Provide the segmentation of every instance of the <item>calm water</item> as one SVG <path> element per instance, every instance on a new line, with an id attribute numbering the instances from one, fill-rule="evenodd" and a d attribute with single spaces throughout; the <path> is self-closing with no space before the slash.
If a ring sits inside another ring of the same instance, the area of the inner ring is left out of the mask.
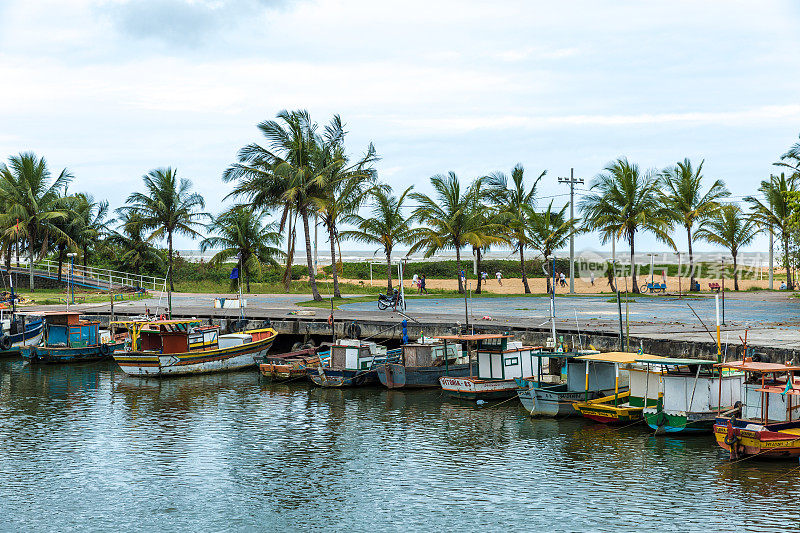
<path id="1" fill-rule="evenodd" d="M 707 436 L 688 439 L 656 438 L 640 428 L 617 430 L 578 421 L 530 420 L 514 402 L 487 408 L 443 400 L 437 391 L 401 393 L 375 389 L 322 390 L 303 385 L 260 385 L 256 374 L 247 372 L 154 381 L 126 377 L 110 363 L 32 368 L 16 361 L 0 361 L 0 528 L 7 530 L 168 530 L 173 531 L 298 530 L 321 527 L 359 531 L 416 529 L 569 530 L 651 529 L 670 530 L 790 530 L 800 528 L 800 473 L 785 474 L 797 463 L 728 463 Z"/>

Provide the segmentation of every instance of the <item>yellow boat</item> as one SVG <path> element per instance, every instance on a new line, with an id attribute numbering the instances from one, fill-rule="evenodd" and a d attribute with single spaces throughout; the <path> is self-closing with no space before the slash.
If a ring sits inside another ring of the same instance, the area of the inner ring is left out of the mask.
<path id="1" fill-rule="evenodd" d="M 641 419 L 644 406 L 647 400 L 656 400 L 658 392 L 658 385 L 652 383 L 649 375 L 644 375 L 644 380 L 638 379 L 631 379 L 630 372 L 637 358 L 660 359 L 656 356 L 622 352 L 607 352 L 576 357 L 575 360 L 586 360 L 586 382 L 587 400 L 576 402 L 572 405 L 582 416 L 602 423 L 615 424 L 622 424 L 634 422 Z M 589 374 L 590 362 L 605 362 L 614 364 L 615 378 L 615 385 L 614 394 L 600 398 L 588 399 L 590 375 Z M 628 377 L 629 385 L 620 388 L 620 371 Z"/>

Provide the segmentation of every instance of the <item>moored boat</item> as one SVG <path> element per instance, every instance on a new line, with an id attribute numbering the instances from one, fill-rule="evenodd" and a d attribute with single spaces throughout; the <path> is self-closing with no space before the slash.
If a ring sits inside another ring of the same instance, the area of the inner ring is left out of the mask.
<path id="1" fill-rule="evenodd" d="M 130 333 L 130 351 L 114 353 L 114 359 L 125 373 L 138 376 L 168 376 L 237 370 L 256 367 L 255 357 L 264 357 L 272 344 L 277 333 L 271 328 L 256 329 L 238 333 L 220 334 L 218 326 L 199 326 L 199 320 L 162 320 L 158 321 L 121 321 L 112 323 L 127 328 Z"/>
<path id="2" fill-rule="evenodd" d="M 574 358 L 584 355 L 595 355 L 600 353 L 595 350 L 577 350 L 579 351 L 556 352 L 538 351 L 537 356 L 549 359 L 548 368 L 557 363 L 560 370 L 557 375 L 552 373 L 517 380 L 519 386 L 517 394 L 523 407 L 532 417 L 571 417 L 579 415 L 573 407 L 574 402 L 601 397 L 613 391 L 615 384 L 613 364 L 603 361 L 578 361 Z M 585 379 L 587 363 L 590 370 L 588 384 Z M 553 378 L 558 381 L 553 384 Z"/>
<path id="3" fill-rule="evenodd" d="M 2 324 L 2 332 L 0 332 L 0 356 L 13 355 L 19 355 L 21 346 L 36 346 L 40 344 L 44 334 L 44 321 L 41 316 L 18 313 L 5 314 L 0 311 L 0 324 Z"/>
<path id="4" fill-rule="evenodd" d="M 518 387 L 515 379 L 538 374 L 540 361 L 534 353 L 534 348 L 524 345 L 518 341 L 509 341 L 513 336 L 500 334 L 474 334 L 470 335 L 437 336 L 438 339 L 457 342 L 476 343 L 476 375 L 465 377 L 442 376 L 438 379 L 444 393 L 451 397 L 472 400 L 485 400 L 510 398 L 515 395 Z"/>
<path id="5" fill-rule="evenodd" d="M 574 403 L 572 407 L 584 417 L 601 423 L 616 424 L 632 423 L 642 419 L 642 413 L 648 398 L 656 400 L 658 392 L 657 383 L 650 389 L 651 381 L 640 365 L 636 366 L 636 358 L 660 359 L 658 356 L 621 352 L 610 352 L 575 357 L 586 362 L 586 378 L 585 395 L 583 399 Z M 613 364 L 615 368 L 615 384 L 613 394 L 593 399 L 589 399 L 590 361 L 603 362 Z M 620 375 L 622 371 L 626 375 L 622 377 L 627 379 L 628 385 L 627 392 L 620 388 Z"/>
<path id="6" fill-rule="evenodd" d="M 456 378 L 469 376 L 471 372 L 468 355 L 464 356 L 461 344 L 438 339 L 422 338 L 418 342 L 405 344 L 401 348 L 401 357 L 397 363 L 386 363 L 377 369 L 377 375 L 382 385 L 390 389 L 403 388 L 432 388 L 440 386 L 439 378 L 447 376 Z"/>
<path id="7" fill-rule="evenodd" d="M 321 366 L 321 361 L 320 354 L 324 349 L 327 354 L 328 347 L 314 347 L 301 350 L 278 354 L 268 355 L 261 359 L 257 359 L 260 374 L 265 380 L 275 382 L 282 382 L 302 380 L 308 378 L 307 369 Z"/>
<path id="8" fill-rule="evenodd" d="M 724 373 L 720 370 L 715 371 L 713 366 L 717 361 L 679 358 L 648 358 L 643 356 L 635 360 L 645 365 L 648 372 L 652 371 L 659 375 L 659 395 L 655 406 L 648 406 L 643 409 L 643 418 L 650 428 L 654 429 L 657 435 L 667 433 L 699 433 L 712 431 L 718 411 L 731 409 L 740 399 L 740 387 L 744 377 L 742 373 Z"/>
<path id="9" fill-rule="evenodd" d="M 385 346 L 372 342 L 355 339 L 339 339 L 331 348 L 330 365 L 327 367 L 320 365 L 316 367 L 309 367 L 305 370 L 313 383 L 318 386 L 328 388 L 355 387 L 379 384 L 377 369 L 383 365 L 399 360 L 401 349 L 388 350 Z"/>
<path id="10" fill-rule="evenodd" d="M 59 363 L 100 360 L 108 357 L 115 351 L 123 348 L 125 343 L 123 339 L 113 339 L 110 332 L 106 330 L 100 330 L 98 321 L 82 319 L 79 312 L 63 311 L 65 312 L 48 312 L 44 314 L 44 344 L 35 346 L 31 345 L 21 346 L 20 351 L 23 358 L 33 363 Z"/>
<path id="11" fill-rule="evenodd" d="M 793 417 L 793 412 L 800 407 L 800 382 L 794 377 L 800 366 L 785 364 L 754 362 L 748 358 L 744 360 L 719 364 L 720 368 L 744 372 L 745 378 L 741 386 L 741 406 L 727 413 L 718 413 L 714 426 L 714 437 L 719 446 L 728 451 L 732 460 L 756 456 L 775 459 L 800 457 L 800 419 Z"/>

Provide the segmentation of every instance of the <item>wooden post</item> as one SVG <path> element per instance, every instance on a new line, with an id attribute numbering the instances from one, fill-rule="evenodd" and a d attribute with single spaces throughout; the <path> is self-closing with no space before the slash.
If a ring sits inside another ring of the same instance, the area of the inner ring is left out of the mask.
<path id="1" fill-rule="evenodd" d="M 589 400 L 588 396 L 589 394 L 589 361 L 587 358 L 585 365 L 585 401 Z"/>

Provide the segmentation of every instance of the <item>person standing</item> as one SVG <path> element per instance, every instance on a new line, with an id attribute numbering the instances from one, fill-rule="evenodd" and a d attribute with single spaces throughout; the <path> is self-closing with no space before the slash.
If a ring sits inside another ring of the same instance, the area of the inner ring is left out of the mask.
<path id="1" fill-rule="evenodd" d="M 499 285 L 502 286 L 502 275 L 501 271 L 497 271 L 496 274 L 496 278 L 498 282 Z"/>
<path id="2" fill-rule="evenodd" d="M 418 289 L 419 283 L 419 278 L 417 274 L 415 272 L 412 277 L 412 288 L 415 287 L 417 287 Z"/>
<path id="3" fill-rule="evenodd" d="M 590 280 L 591 286 L 594 286 L 595 280 L 595 275 L 593 270 L 591 271 L 590 272 Z"/>
<path id="4" fill-rule="evenodd" d="M 560 275 L 560 283 L 562 287 L 566 287 L 566 276 L 564 272 L 562 271 Z"/>
<path id="5" fill-rule="evenodd" d="M 426 283 L 426 275 L 422 274 L 419 280 L 419 286 L 418 284 L 419 290 L 419 294 L 423 293 L 427 294 Z"/>

